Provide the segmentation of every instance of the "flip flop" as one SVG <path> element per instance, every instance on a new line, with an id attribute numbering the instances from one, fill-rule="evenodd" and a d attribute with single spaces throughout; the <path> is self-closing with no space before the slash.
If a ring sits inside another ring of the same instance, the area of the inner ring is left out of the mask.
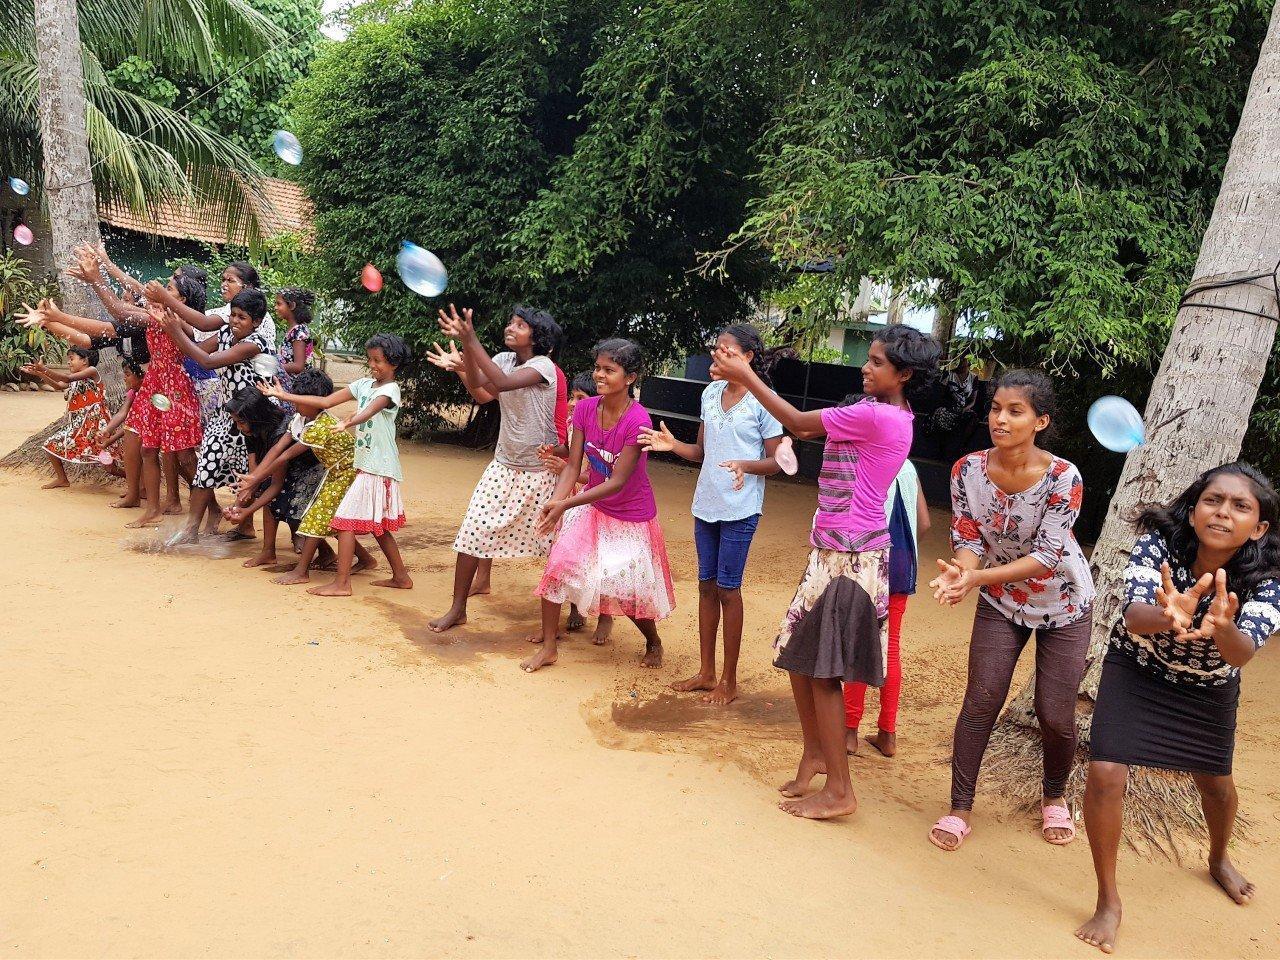
<path id="1" fill-rule="evenodd" d="M 1053 805 L 1042 807 L 1042 834 L 1046 842 L 1056 845 L 1067 845 L 1075 839 L 1076 831 L 1070 809 L 1065 806 Z M 1064 829 L 1069 831 L 1069 836 L 1059 839 L 1052 839 L 1046 835 L 1048 829 Z"/>
<path id="2" fill-rule="evenodd" d="M 973 829 L 962 819 L 953 815 L 947 815 L 940 818 L 932 827 L 928 836 L 931 843 L 946 852 L 953 852 L 959 848 Z M 953 847 L 946 847 L 933 836 L 934 829 L 957 837 L 959 842 Z"/>
<path id="3" fill-rule="evenodd" d="M 775 451 L 774 458 L 783 473 L 789 476 L 795 475 L 798 470 L 798 462 L 790 437 L 784 436 Z"/>

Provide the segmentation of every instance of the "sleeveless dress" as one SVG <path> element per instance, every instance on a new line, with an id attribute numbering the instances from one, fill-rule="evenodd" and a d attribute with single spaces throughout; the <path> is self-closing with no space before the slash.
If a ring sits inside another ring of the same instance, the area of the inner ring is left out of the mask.
<path id="1" fill-rule="evenodd" d="M 72 382 L 66 390 L 67 409 L 64 427 L 48 438 L 42 448 L 49 454 L 67 463 L 99 465 L 97 457 L 102 448 L 97 443 L 96 436 L 109 423 L 101 380 L 96 377 Z"/>
<path id="2" fill-rule="evenodd" d="M 200 407 L 190 378 L 183 368 L 178 347 L 160 324 L 148 317 L 145 322 L 146 338 L 151 360 L 145 372 L 125 425 L 129 429 L 138 434 L 143 448 L 174 452 L 195 448 L 200 445 L 203 434 L 200 419 Z M 156 394 L 165 397 L 169 405 L 167 410 L 157 409 L 152 399 Z"/>

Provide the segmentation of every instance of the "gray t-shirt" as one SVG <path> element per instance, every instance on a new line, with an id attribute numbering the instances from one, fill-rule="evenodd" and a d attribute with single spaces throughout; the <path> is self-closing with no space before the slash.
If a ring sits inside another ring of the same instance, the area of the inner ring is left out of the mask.
<path id="1" fill-rule="evenodd" d="M 502 465 L 522 470 L 541 471 L 546 469 L 536 452 L 544 444 L 554 445 L 558 442 L 554 420 L 556 396 L 556 378 L 554 362 L 547 356 L 535 356 L 521 366 L 513 352 L 504 352 L 493 357 L 493 362 L 507 375 L 521 367 L 536 369 L 543 381 L 532 386 L 500 393 L 498 399 L 501 412 L 501 425 L 495 452 L 495 460 Z"/>

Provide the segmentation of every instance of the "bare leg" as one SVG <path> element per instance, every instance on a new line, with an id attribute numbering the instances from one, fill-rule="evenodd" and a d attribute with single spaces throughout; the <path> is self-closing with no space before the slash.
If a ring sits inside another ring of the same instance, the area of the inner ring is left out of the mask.
<path id="1" fill-rule="evenodd" d="M 244 562 L 245 568 L 251 568 L 272 565 L 277 562 L 276 543 L 279 522 L 269 509 L 264 509 L 263 514 L 263 540 L 262 547 L 258 555 Z"/>
<path id="2" fill-rule="evenodd" d="M 720 617 L 720 604 L 715 580 L 701 580 L 699 584 L 699 602 L 698 615 L 700 664 L 698 672 L 688 679 L 670 684 L 676 692 L 712 691 L 716 685 L 715 649 Z"/>
<path id="3" fill-rule="evenodd" d="M 169 541 L 170 545 L 192 544 L 199 542 L 199 528 L 201 520 L 210 502 L 215 497 L 213 488 L 192 487 L 190 491 L 187 523 L 184 529 Z"/>
<path id="4" fill-rule="evenodd" d="M 585 620 L 575 604 L 570 603 L 570 611 L 566 623 L 566 629 L 571 632 L 581 629 L 585 624 Z"/>
<path id="5" fill-rule="evenodd" d="M 810 783 L 813 777 L 827 772 L 818 737 L 816 709 L 811 685 L 808 677 L 799 674 L 789 673 L 793 694 L 802 728 L 803 747 L 796 777 L 778 788 L 785 797 L 799 797 L 808 792 Z"/>
<path id="6" fill-rule="evenodd" d="M 428 623 L 428 628 L 435 632 L 443 632 L 453 627 L 466 623 L 467 601 L 480 559 L 460 552 L 456 558 L 452 606 L 443 614 Z"/>
<path id="7" fill-rule="evenodd" d="M 857 800 L 852 787 L 847 754 L 845 750 L 845 721 L 843 693 L 840 680 L 831 678 L 806 678 L 812 687 L 819 747 L 827 773 L 825 786 L 818 792 L 807 797 L 780 802 L 780 807 L 791 815 L 811 819 L 829 819 L 853 814 L 857 808 Z"/>
<path id="8" fill-rule="evenodd" d="M 308 592 L 313 595 L 327 597 L 350 596 L 352 591 L 350 580 L 356 537 L 353 531 L 342 530 L 338 537 L 338 565 L 334 580 L 328 584 L 311 588 Z"/>
<path id="9" fill-rule="evenodd" d="M 1084 802 L 1084 818 L 1098 886 L 1095 911 L 1092 917 L 1074 933 L 1076 937 L 1106 953 L 1112 953 L 1123 912 L 1117 886 L 1116 869 L 1119 845 L 1122 837 L 1124 800 L 1128 776 L 1128 767 L 1118 763 L 1095 761 L 1089 765 Z"/>
<path id="10" fill-rule="evenodd" d="M 521 662 L 521 669 L 528 673 L 534 672 L 541 668 L 555 663 L 558 657 L 558 639 L 557 635 L 561 609 L 561 605 L 544 599 L 541 602 L 542 634 L 542 644 L 537 653 Z"/>
<path id="11" fill-rule="evenodd" d="M 388 532 L 376 537 L 378 545 L 387 559 L 391 572 L 391 577 L 373 582 L 372 586 L 387 587 L 401 589 L 412 589 L 413 584 L 403 560 L 396 541 L 392 533 Z"/>
<path id="12" fill-rule="evenodd" d="M 221 511 L 221 505 L 217 502 L 216 491 L 206 508 L 203 532 L 209 535 L 216 535 L 219 530 L 220 522 L 222 518 Z"/>
<path id="13" fill-rule="evenodd" d="M 308 582 L 311 562 L 323 540 L 315 537 L 304 537 L 297 564 L 292 571 L 275 578 L 272 582 L 281 585 L 293 585 Z"/>
<path id="14" fill-rule="evenodd" d="M 593 645 L 602 646 L 609 644 L 611 641 L 611 633 L 613 625 L 613 616 L 602 614 L 598 616 L 597 625 L 592 638 Z"/>
<path id="15" fill-rule="evenodd" d="M 141 517 L 125 526 L 132 528 L 140 528 L 158 525 L 162 517 L 162 505 L 160 495 L 161 478 L 160 457 L 158 448 L 142 448 L 141 453 L 142 479 L 146 495 L 146 508 Z"/>
<path id="16" fill-rule="evenodd" d="M 121 457 L 123 464 L 126 482 L 125 494 L 109 506 L 116 508 L 135 508 L 141 503 L 141 451 L 140 440 L 137 434 L 130 430 L 125 430 L 121 440 Z"/>
<path id="17" fill-rule="evenodd" d="M 161 455 L 161 461 L 164 483 L 163 512 L 168 515 L 180 515 L 182 511 L 178 485 L 178 471 L 177 454 L 167 452 Z"/>
<path id="18" fill-rule="evenodd" d="M 663 657 L 663 649 L 661 640 L 654 619 L 637 619 L 631 616 L 632 621 L 646 639 L 646 650 L 640 662 L 641 666 L 652 669 L 661 668 Z"/>
<path id="19" fill-rule="evenodd" d="M 46 452 L 46 456 L 49 458 L 54 475 L 54 479 L 42 485 L 41 489 L 51 489 L 67 487 L 71 484 L 61 460 Z"/>
<path id="20" fill-rule="evenodd" d="M 491 592 L 491 575 L 493 562 L 492 558 L 481 558 L 468 596 L 486 595 Z"/>
<path id="21" fill-rule="evenodd" d="M 743 622 L 743 603 L 740 589 L 717 588 L 717 602 L 722 615 L 724 646 L 724 657 L 722 674 L 719 683 L 701 700 L 714 705 L 727 705 L 737 698 L 737 668 L 741 645 Z"/>
<path id="22" fill-rule="evenodd" d="M 1212 877 L 1233 901 L 1242 905 L 1248 903 L 1256 892 L 1253 884 L 1244 878 L 1229 858 L 1228 848 L 1235 821 L 1238 804 L 1238 795 L 1231 776 L 1213 776 L 1193 773 L 1193 779 L 1200 793 L 1205 820 L 1210 833 L 1211 843 L 1209 858 L 1209 870 Z"/>
<path id="23" fill-rule="evenodd" d="M 377 567 L 377 561 L 356 538 L 354 549 L 355 562 L 352 573 L 372 570 Z M 332 556 L 336 565 L 337 558 L 322 540 L 321 543 L 322 557 L 325 550 Z"/>

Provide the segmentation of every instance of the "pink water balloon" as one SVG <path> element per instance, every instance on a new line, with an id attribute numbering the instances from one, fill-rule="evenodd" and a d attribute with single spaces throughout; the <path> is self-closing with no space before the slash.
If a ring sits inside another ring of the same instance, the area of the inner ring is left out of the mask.
<path id="1" fill-rule="evenodd" d="M 384 281 L 381 272 L 371 263 L 367 263 L 362 270 L 361 275 L 361 283 L 368 291 L 376 293 L 382 289 Z"/>
<path id="2" fill-rule="evenodd" d="M 15 227 L 13 235 L 15 240 L 20 244 L 25 245 L 30 245 L 34 239 L 33 233 L 27 225 L 20 224 Z"/>
<path id="3" fill-rule="evenodd" d="M 114 458 L 109 450 L 103 448 L 96 456 L 98 462 L 104 466 L 109 466 L 114 462 Z"/>

